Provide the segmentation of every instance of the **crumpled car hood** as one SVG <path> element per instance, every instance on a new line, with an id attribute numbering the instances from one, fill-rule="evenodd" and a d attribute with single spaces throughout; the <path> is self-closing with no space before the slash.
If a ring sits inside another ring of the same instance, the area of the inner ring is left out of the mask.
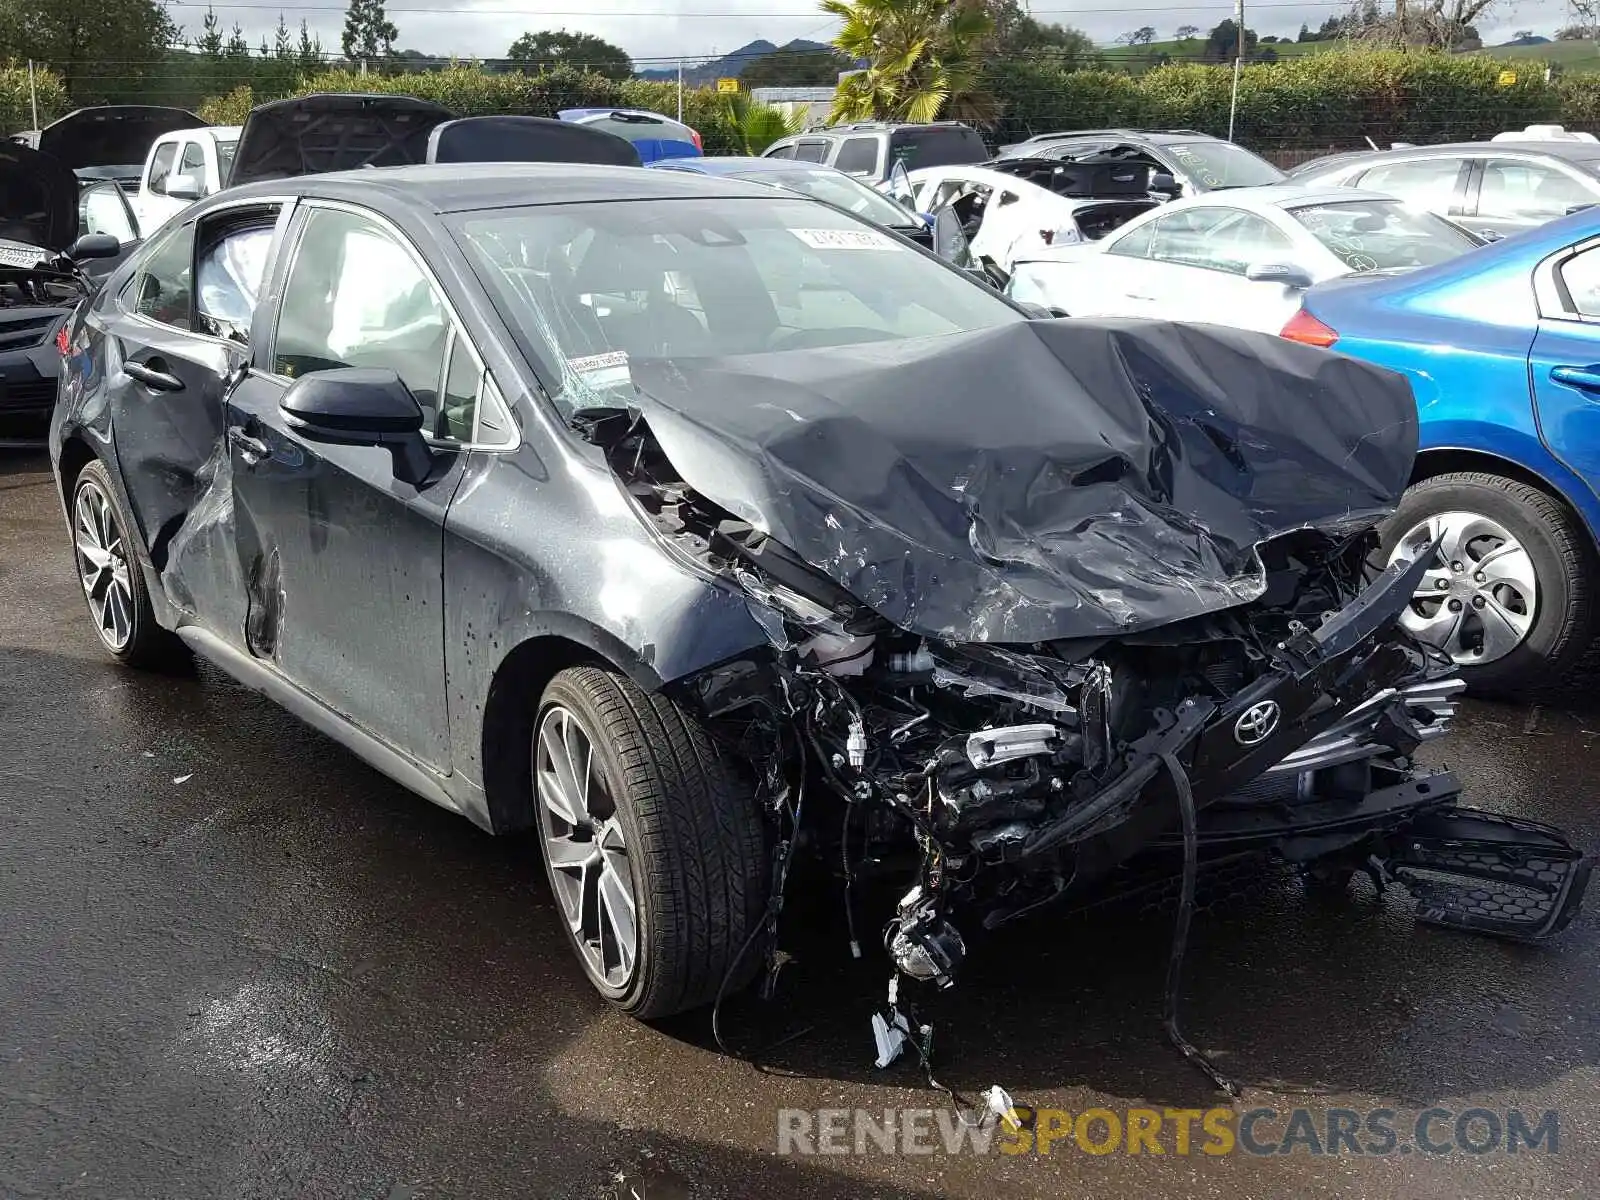
<path id="1" fill-rule="evenodd" d="M 1370 525 L 1391 512 L 1409 477 L 1418 437 L 1414 400 L 1404 377 L 1345 357 L 1260 334 L 1137 320 L 1023 322 L 961 335 L 719 359 L 633 360 L 638 409 L 675 470 L 698 493 L 777 539 L 886 619 L 910 631 L 954 642 L 1020 643 L 1126 634 L 1250 601 L 1265 589 L 1259 543 L 1307 526 L 1336 534 Z"/>

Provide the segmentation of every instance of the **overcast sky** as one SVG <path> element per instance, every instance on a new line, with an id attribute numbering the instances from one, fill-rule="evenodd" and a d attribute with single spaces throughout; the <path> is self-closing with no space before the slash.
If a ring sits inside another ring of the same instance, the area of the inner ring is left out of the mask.
<path id="1" fill-rule="evenodd" d="M 596 34 L 624 47 L 642 68 L 676 56 L 712 57 L 761 37 L 779 44 L 798 37 L 826 41 L 836 27 L 810 0 L 476 0 L 466 3 L 447 0 L 388 0 L 388 13 L 400 31 L 398 46 L 434 54 L 485 57 L 500 56 L 521 32 L 560 28 Z M 1131 0 L 1124 6 L 1102 0 L 1033 0 L 1032 11 L 1040 20 L 1077 26 L 1104 44 L 1120 34 L 1148 23 L 1165 39 L 1179 26 L 1193 24 L 1205 31 L 1233 13 L 1230 0 Z M 340 0 L 241 0 L 214 5 L 226 29 L 239 22 L 253 46 L 275 28 L 280 11 L 295 29 L 303 16 L 329 49 L 337 52 L 345 4 Z M 1488 41 L 1505 40 L 1522 27 L 1549 37 L 1565 19 L 1565 0 L 1499 0 L 1494 17 L 1480 26 Z M 1294 35 L 1303 21 L 1313 27 L 1347 7 L 1347 0 L 1318 0 L 1295 4 L 1267 1 L 1247 6 L 1247 25 L 1262 34 Z M 207 4 L 168 1 L 174 18 L 191 36 L 199 29 Z"/>

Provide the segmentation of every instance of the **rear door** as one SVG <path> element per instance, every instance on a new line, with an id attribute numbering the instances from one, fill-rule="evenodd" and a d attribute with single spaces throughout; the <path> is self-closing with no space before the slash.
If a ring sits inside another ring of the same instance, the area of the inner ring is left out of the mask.
<path id="1" fill-rule="evenodd" d="M 1292 240 L 1258 214 L 1225 205 L 1191 208 L 1159 217 L 1142 288 L 1130 294 L 1138 314 L 1162 319 L 1222 323 L 1241 328 L 1277 332 L 1298 307 L 1298 298 L 1280 284 L 1248 280 L 1244 277 L 1250 265 L 1272 263 L 1304 265 Z"/>
<path id="2" fill-rule="evenodd" d="M 1380 162 L 1345 180 L 1348 185 L 1389 195 L 1415 206 L 1444 217 L 1458 217 L 1465 212 L 1467 186 L 1472 166 L 1470 157 L 1455 155 L 1437 155 Z"/>
<path id="3" fill-rule="evenodd" d="M 1541 315 L 1530 355 L 1530 375 L 1540 434 L 1550 452 L 1600 494 L 1600 243 L 1600 238 L 1555 255 L 1535 271 L 1535 290 Z"/>
<path id="4" fill-rule="evenodd" d="M 242 597 L 237 577 L 230 571 L 228 463 L 224 437 L 224 399 L 244 368 L 258 287 L 282 204 L 259 203 L 168 226 L 150 247 L 138 271 L 112 303 L 103 307 L 106 389 L 112 410 L 111 426 L 122 481 L 132 505 L 134 519 L 170 601 L 195 622 L 238 644 Z M 241 246 L 241 230 L 254 230 L 252 246 Z M 218 266 L 225 260 L 233 264 L 231 272 Z"/>
<path id="5" fill-rule="evenodd" d="M 484 371 L 422 255 L 399 231 L 369 210 L 315 201 L 302 205 L 273 293 L 280 296 L 269 356 L 256 358 L 256 370 L 231 396 L 227 414 L 239 562 L 248 586 L 247 649 L 300 688 L 411 758 L 439 771 L 449 771 L 442 573 L 445 517 L 474 433 Z M 420 486 L 397 480 L 390 450 L 381 446 L 332 444 L 304 437 L 287 426 L 279 404 L 295 377 L 336 366 L 395 370 L 424 408 L 436 468 Z"/>
<path id="6" fill-rule="evenodd" d="M 1472 186 L 1469 216 L 1462 222 L 1482 236 L 1506 237 L 1563 217 L 1578 208 L 1600 202 L 1600 184 L 1553 160 L 1520 157 L 1485 157 L 1478 160 Z"/>

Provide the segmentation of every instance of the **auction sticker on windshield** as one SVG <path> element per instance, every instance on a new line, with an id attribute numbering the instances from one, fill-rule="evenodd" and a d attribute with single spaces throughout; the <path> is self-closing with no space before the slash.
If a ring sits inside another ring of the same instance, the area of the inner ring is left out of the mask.
<path id="1" fill-rule="evenodd" d="M 896 248 L 896 243 L 886 235 L 873 230 L 801 229 L 790 229 L 791 233 L 808 246 L 814 249 L 828 250 L 873 249 Z"/>
<path id="2" fill-rule="evenodd" d="M 581 357 L 568 359 L 568 366 L 583 384 L 594 390 L 631 384 L 631 375 L 628 365 L 628 355 L 623 351 L 613 351 Z"/>

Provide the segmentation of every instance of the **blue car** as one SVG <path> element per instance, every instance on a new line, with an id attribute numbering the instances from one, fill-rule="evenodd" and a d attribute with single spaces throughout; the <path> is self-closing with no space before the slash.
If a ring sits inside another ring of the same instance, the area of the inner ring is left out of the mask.
<path id="1" fill-rule="evenodd" d="M 558 111 L 557 116 L 562 121 L 589 126 L 620 137 L 634 145 L 642 162 L 647 165 L 660 160 L 700 157 L 703 152 L 703 141 L 698 131 L 668 116 L 646 110 L 603 108 L 572 108 Z"/>
<path id="2" fill-rule="evenodd" d="M 933 248 L 932 226 L 928 219 L 906 208 L 880 191 L 850 175 L 831 167 L 788 159 L 747 157 L 705 157 L 690 159 L 669 159 L 646 164 L 654 168 L 678 170 L 750 181 L 802 194 L 827 202 L 883 227 L 894 230 L 929 249 Z"/>
<path id="3" fill-rule="evenodd" d="M 1282 336 L 1339 351 L 1405 373 L 1413 386 L 1420 417 L 1420 449 L 1410 487 L 1383 537 L 1387 556 L 1442 535 L 1441 549 L 1403 621 L 1413 632 L 1447 652 L 1479 691 L 1516 691 L 1553 681 L 1579 658 L 1592 640 L 1600 514 L 1600 211 L 1587 210 L 1436 266 L 1393 277 L 1349 277 L 1310 289 Z"/>

